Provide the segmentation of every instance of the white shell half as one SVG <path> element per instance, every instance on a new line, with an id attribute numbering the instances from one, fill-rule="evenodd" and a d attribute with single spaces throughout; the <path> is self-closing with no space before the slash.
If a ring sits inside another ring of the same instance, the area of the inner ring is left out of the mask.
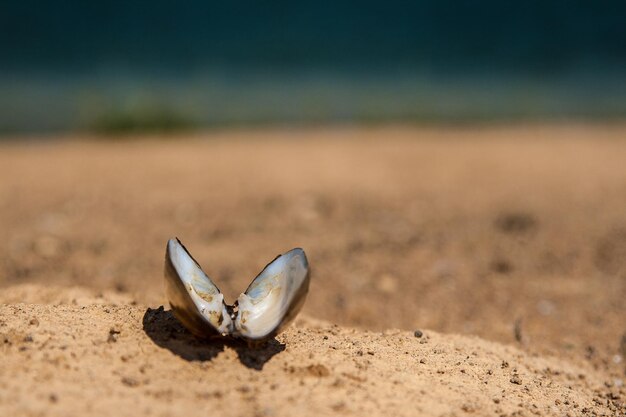
<path id="1" fill-rule="evenodd" d="M 236 335 L 250 339 L 263 339 L 276 333 L 286 326 L 296 316 L 302 305 L 308 289 L 309 279 L 309 272 L 308 263 L 304 252 L 301 248 L 296 248 L 280 256 L 268 265 L 252 282 L 246 292 L 240 295 L 237 300 L 238 312 L 235 321 L 235 329 Z"/>
<path id="2" fill-rule="evenodd" d="M 178 278 L 183 285 L 195 308 L 195 313 L 200 315 L 203 319 L 219 333 L 223 335 L 231 333 L 232 321 L 225 304 L 223 296 L 217 287 L 202 270 L 180 242 L 176 239 L 169 239 L 167 250 L 167 256 L 177 275 L 174 279 Z M 176 307 L 189 311 L 189 303 L 179 294 L 173 293 L 178 288 L 174 287 L 173 291 L 167 291 L 170 302 L 176 313 Z M 179 318 L 186 325 L 184 319 Z"/>

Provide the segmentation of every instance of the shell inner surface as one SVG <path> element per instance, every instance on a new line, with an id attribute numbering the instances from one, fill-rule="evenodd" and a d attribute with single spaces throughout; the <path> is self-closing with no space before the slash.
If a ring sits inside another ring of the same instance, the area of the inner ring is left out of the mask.
<path id="1" fill-rule="evenodd" d="M 181 244 L 176 239 L 170 239 L 168 246 L 171 261 L 179 277 L 200 314 L 206 320 L 221 334 L 226 334 L 230 333 L 232 326 L 232 321 L 228 313 L 223 296 L 207 275 L 202 270 Z"/>
<path id="2" fill-rule="evenodd" d="M 261 339 L 269 335 L 280 327 L 286 325 L 290 315 L 294 316 L 301 305 L 296 298 L 306 292 L 308 288 L 308 264 L 303 250 L 298 248 L 290 251 L 280 256 L 266 267 L 252 283 L 246 292 L 240 295 L 237 301 L 239 311 L 234 323 L 237 335 L 252 339 Z M 296 308 L 295 313 L 289 310 Z"/>

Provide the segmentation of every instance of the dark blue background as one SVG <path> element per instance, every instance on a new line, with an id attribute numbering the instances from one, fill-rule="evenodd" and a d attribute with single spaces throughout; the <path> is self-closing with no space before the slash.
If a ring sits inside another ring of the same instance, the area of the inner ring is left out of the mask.
<path id="1" fill-rule="evenodd" d="M 437 90 L 441 85 L 448 97 L 455 92 L 472 107 L 472 98 L 467 95 L 476 81 L 497 93 L 492 106 L 497 109 L 509 83 L 522 89 L 530 82 L 547 92 L 540 102 L 554 101 L 543 112 L 547 115 L 594 115 L 623 116 L 626 108 L 623 95 L 626 76 L 626 1 L 441 1 L 437 0 L 417 1 L 252 2 L 172 1 L 29 1 L 1 1 L 0 6 L 0 77 L 13 94 L 24 95 L 20 109 L 13 111 L 18 119 L 29 111 L 28 91 L 14 86 L 52 84 L 60 98 L 65 90 L 70 101 L 87 86 L 102 90 L 123 76 L 129 94 L 147 87 L 136 87 L 143 81 L 154 78 L 184 87 L 187 78 L 239 75 L 228 89 L 235 89 L 253 78 L 257 84 L 278 85 L 297 94 L 299 82 L 310 87 L 313 78 L 323 88 L 356 80 L 350 91 L 357 92 L 376 84 L 381 92 L 398 77 L 410 85 L 429 84 L 428 96 L 437 98 Z M 420 118 L 414 101 L 391 110 L 382 100 L 381 119 Z M 269 120 L 308 120 L 307 112 L 287 114 L 276 106 L 277 111 L 266 116 Z M 591 95 L 593 100 L 581 107 L 568 105 L 568 100 L 583 100 Z M 437 112 L 436 117 L 459 117 L 459 110 L 454 110 Z M 359 111 L 350 112 L 350 100 L 346 100 L 348 119 L 359 119 Z M 314 120 L 345 119 L 344 113 L 337 116 L 314 116 Z M 107 102 L 116 103 L 125 99 L 104 94 Z M 564 95 L 570 89 L 576 90 L 573 98 Z M 64 125 L 73 126 L 72 119 L 65 117 Z M 527 114 L 513 109 L 510 116 Z M 75 87 L 72 79 L 80 80 L 81 88 Z M 602 101 L 606 91 L 612 97 Z M 262 101 L 261 87 L 256 99 Z M 488 104 L 482 115 L 489 115 Z M 291 80 L 286 88 L 283 79 Z M 157 92 L 157 100 L 165 100 Z M 11 126 L 19 130 L 19 122 Z"/>
<path id="2" fill-rule="evenodd" d="M 556 73 L 577 67 L 596 70 L 622 70 L 626 68 L 626 2 L 620 1 L 408 1 L 308 2 L 299 4 L 288 1 L 262 2 L 152 1 L 148 2 L 116 1 L 32 1 L 3 1 L 0 6 L 0 49 L 3 68 L 49 69 L 90 71 L 95 66 L 121 65 L 131 68 L 161 68 L 185 71 L 210 66 L 251 66 L 255 68 L 309 68 L 313 67 L 375 69 L 403 67 L 428 71 L 458 72 L 491 70 L 539 73 Z"/>

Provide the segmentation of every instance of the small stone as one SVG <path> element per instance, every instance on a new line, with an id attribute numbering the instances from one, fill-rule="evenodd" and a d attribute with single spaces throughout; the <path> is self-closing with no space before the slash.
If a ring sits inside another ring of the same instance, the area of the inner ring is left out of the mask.
<path id="1" fill-rule="evenodd" d="M 423 336 L 423 332 L 419 329 L 414 331 L 414 336 L 417 338 L 421 338 Z"/>
<path id="2" fill-rule="evenodd" d="M 124 385 L 131 387 L 135 387 L 139 385 L 139 381 L 137 379 L 130 377 L 123 377 L 121 381 Z"/>
<path id="3" fill-rule="evenodd" d="M 338 412 L 344 410 L 346 407 L 346 405 L 344 401 L 339 401 L 331 406 L 332 410 L 336 412 Z"/>
<path id="4" fill-rule="evenodd" d="M 510 382 L 514 384 L 521 385 L 522 383 L 522 381 L 519 375 L 513 375 L 510 380 Z"/>
<path id="5" fill-rule="evenodd" d="M 109 330 L 109 334 L 107 340 L 108 343 L 113 343 L 117 341 L 117 334 L 118 336 L 121 332 L 118 330 L 114 328 L 112 328 Z"/>
<path id="6" fill-rule="evenodd" d="M 461 408 L 464 412 L 469 413 L 473 413 L 476 411 L 476 407 L 470 404 L 463 404 Z"/>
<path id="7" fill-rule="evenodd" d="M 512 264 L 507 260 L 503 259 L 496 259 L 492 261 L 491 265 L 491 269 L 495 272 L 501 274 L 507 274 L 511 272 L 512 272 L 513 268 Z"/>
<path id="8" fill-rule="evenodd" d="M 316 364 L 314 365 L 310 365 L 306 368 L 309 374 L 309 375 L 319 377 L 326 377 L 330 375 L 330 372 L 327 367 L 321 364 Z"/>
<path id="9" fill-rule="evenodd" d="M 251 391 L 251 388 L 247 385 L 243 385 L 237 388 L 237 390 L 241 393 L 247 393 Z"/>

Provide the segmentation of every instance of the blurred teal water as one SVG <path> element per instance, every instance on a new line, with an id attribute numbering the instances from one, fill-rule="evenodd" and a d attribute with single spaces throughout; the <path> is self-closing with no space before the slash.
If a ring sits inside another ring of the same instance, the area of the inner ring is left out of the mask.
<path id="1" fill-rule="evenodd" d="M 393 77 L 330 75 L 313 74 L 307 77 L 243 76 L 238 77 L 214 75 L 183 79 L 167 79 L 126 78 L 104 79 L 77 78 L 53 80 L 49 78 L 4 84 L 1 88 L 5 93 L 0 96 L 0 125 L 3 132 L 85 130 L 112 134 L 145 130 L 164 131 L 210 127 L 275 124 L 366 123 L 449 123 L 566 120 L 614 120 L 626 117 L 626 79 L 592 81 L 594 88 L 590 89 L 578 78 L 562 80 L 508 79 L 500 80 L 475 78 L 446 80 L 406 74 Z"/>
<path id="2" fill-rule="evenodd" d="M 617 1 L 593 2 L 574 1 L 478 2 L 460 1 L 320 2 L 310 3 L 276 2 L 269 4 L 254 2 L 219 3 L 193 0 L 179 4 L 163 0 L 127 2 L 117 1 L 100 2 L 15 0 L 0 3 L 0 133 L 37 131 L 88 130 L 111 133 L 151 130 L 165 131 L 216 126 L 307 123 L 474 122 L 573 119 L 612 120 L 626 118 L 626 3 Z"/>

